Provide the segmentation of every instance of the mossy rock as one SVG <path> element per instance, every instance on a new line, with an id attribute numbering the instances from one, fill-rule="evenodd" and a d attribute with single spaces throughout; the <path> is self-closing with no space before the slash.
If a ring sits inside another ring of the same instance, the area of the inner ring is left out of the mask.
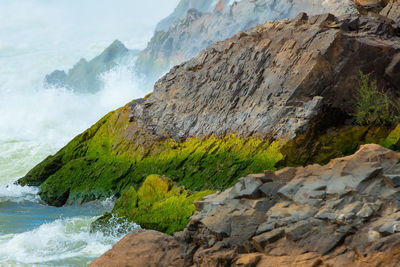
<path id="1" fill-rule="evenodd" d="M 279 151 L 279 142 L 271 142 L 267 139 L 262 139 L 253 137 L 243 138 L 232 134 L 225 136 L 211 136 L 204 138 L 191 138 L 178 142 L 170 139 L 166 140 L 155 140 L 150 136 L 140 131 L 134 122 L 129 121 L 129 105 L 110 113 L 89 129 L 75 138 L 68 144 L 53 156 L 49 157 L 29 172 L 26 176 L 18 181 L 23 185 L 40 185 L 40 196 L 46 203 L 57 206 L 68 204 L 78 204 L 97 199 L 103 199 L 113 196 L 119 197 L 123 191 L 131 186 L 138 188 L 147 176 L 154 174 L 165 175 L 169 177 L 175 182 L 192 190 L 200 191 L 206 189 L 223 189 L 233 185 L 237 179 L 252 173 L 262 172 L 266 169 L 274 169 L 275 163 L 284 158 Z"/>
<path id="2" fill-rule="evenodd" d="M 349 155 L 354 153 L 361 145 L 371 143 L 380 144 L 389 148 L 394 148 L 393 142 L 398 142 L 400 137 L 399 131 L 393 131 L 393 127 L 381 126 L 360 126 L 348 125 L 350 126 L 333 127 L 326 129 L 322 132 L 316 133 L 313 128 L 303 135 L 299 135 L 294 139 L 287 142 L 281 149 L 281 153 L 285 155 L 285 159 L 279 164 L 282 166 L 304 166 L 310 164 L 326 164 L 332 159 Z"/>
<path id="3" fill-rule="evenodd" d="M 190 216 L 194 214 L 195 210 L 194 201 L 199 201 L 205 196 L 215 192 L 208 190 L 195 193 L 174 183 L 168 178 L 157 175 L 149 175 L 137 192 L 133 186 L 123 193 L 121 197 L 115 204 L 113 211 L 98 219 L 92 226 L 92 230 L 98 230 L 107 231 L 110 219 L 114 217 L 124 219 L 134 222 L 144 228 L 156 230 L 171 234 L 175 232 L 183 230 L 187 224 Z"/>

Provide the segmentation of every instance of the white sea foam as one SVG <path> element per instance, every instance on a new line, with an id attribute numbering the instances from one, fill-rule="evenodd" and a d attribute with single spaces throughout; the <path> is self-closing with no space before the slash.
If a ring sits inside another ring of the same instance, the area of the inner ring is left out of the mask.
<path id="1" fill-rule="evenodd" d="M 18 203 L 27 201 L 32 202 L 38 202 L 41 200 L 40 199 L 37 193 L 38 193 L 38 188 L 36 187 L 22 186 L 14 184 L 10 184 L 8 185 L 0 185 L 0 203 L 3 202 L 9 201 Z"/>
<path id="2" fill-rule="evenodd" d="M 73 218 L 61 219 L 42 225 L 38 228 L 33 230 L 21 233 L 5 235 L 0 237 L 0 264 L 15 266 L 33 265 L 42 266 L 81 266 L 82 262 L 89 262 L 102 253 L 106 251 L 125 234 L 115 231 L 116 235 L 105 235 L 101 232 L 89 233 L 90 223 L 94 221 L 97 217 L 88 217 L 82 216 Z M 80 261 L 81 265 L 74 265 Z M 134 225 L 131 230 L 135 228 Z"/>

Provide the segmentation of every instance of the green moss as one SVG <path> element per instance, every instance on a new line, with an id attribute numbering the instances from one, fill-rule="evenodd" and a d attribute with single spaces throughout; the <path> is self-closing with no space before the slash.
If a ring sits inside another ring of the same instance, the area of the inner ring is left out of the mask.
<path id="1" fill-rule="evenodd" d="M 146 99 L 150 98 L 150 97 L 152 94 L 152 92 L 151 92 L 147 94 L 142 98 Z"/>
<path id="2" fill-rule="evenodd" d="M 111 214 L 106 214 L 95 223 L 93 229 L 100 229 L 99 225 L 103 226 L 108 225 L 108 221 L 114 216 L 121 218 L 126 218 L 130 221 L 132 221 L 147 229 L 152 229 L 164 232 L 168 234 L 183 230 L 187 224 L 190 216 L 192 216 L 195 211 L 194 201 L 199 201 L 205 196 L 212 193 L 210 190 L 194 193 L 173 183 L 170 179 L 156 175 L 149 175 L 137 192 L 132 186 L 122 194 L 121 198 L 117 201 Z"/>
<path id="3" fill-rule="evenodd" d="M 179 184 L 198 191 L 205 189 L 223 189 L 232 185 L 237 179 L 250 173 L 261 172 L 266 169 L 273 169 L 276 162 L 280 161 L 283 157 L 279 150 L 278 142 L 271 143 L 267 139 L 251 138 L 241 138 L 233 134 L 224 137 L 212 136 L 201 139 L 192 137 L 179 143 L 173 140 L 155 141 L 151 137 L 139 131 L 134 122 L 129 122 L 129 106 L 125 107 L 110 113 L 89 129 L 74 139 L 55 155 L 46 159 L 20 180 L 20 184 L 29 184 L 40 185 L 40 195 L 47 203 L 58 206 L 66 204 L 82 203 L 96 199 L 102 199 L 112 196 L 118 196 L 129 186 L 139 187 L 146 177 L 151 174 L 166 175 Z"/>
<path id="4" fill-rule="evenodd" d="M 381 144 L 383 146 L 390 149 L 395 150 L 399 150 L 400 148 L 400 125 L 397 125 L 397 126 L 388 136 Z"/>
<path id="5" fill-rule="evenodd" d="M 391 131 L 391 127 L 380 126 L 343 126 L 339 128 L 330 128 L 321 133 L 317 133 L 311 128 L 306 134 L 298 136 L 294 139 L 289 141 L 281 148 L 281 152 L 285 155 L 285 160 L 280 164 L 287 166 L 296 166 L 316 163 L 321 164 L 327 164 L 331 159 L 352 154 L 358 149 L 360 145 L 371 143 L 381 144 L 389 134 Z"/>

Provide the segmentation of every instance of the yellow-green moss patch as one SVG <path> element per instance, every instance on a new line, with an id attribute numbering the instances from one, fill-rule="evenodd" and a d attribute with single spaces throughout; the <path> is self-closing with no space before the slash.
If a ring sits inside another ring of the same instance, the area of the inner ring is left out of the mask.
<path id="1" fill-rule="evenodd" d="M 209 190 L 198 192 L 193 192 L 175 184 L 168 178 L 155 175 L 149 175 L 137 192 L 132 186 L 122 194 L 121 198 L 117 201 L 111 214 L 106 214 L 92 225 L 92 229 L 95 230 L 106 227 L 107 223 L 112 216 L 123 218 L 136 223 L 142 227 L 148 229 L 152 229 L 164 232 L 168 234 L 183 230 L 187 224 L 190 216 L 192 216 L 195 211 L 194 201 L 199 201 L 205 196 L 214 192 Z"/>

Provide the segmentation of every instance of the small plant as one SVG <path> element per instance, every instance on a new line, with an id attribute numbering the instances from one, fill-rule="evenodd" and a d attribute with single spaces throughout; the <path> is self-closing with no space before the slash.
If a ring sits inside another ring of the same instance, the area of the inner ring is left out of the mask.
<path id="1" fill-rule="evenodd" d="M 356 91 L 354 99 L 355 109 L 353 115 L 357 124 L 362 125 L 392 125 L 399 121 L 399 116 L 400 106 L 398 102 L 391 100 L 387 94 L 381 91 L 377 87 L 376 80 L 371 80 L 369 74 L 364 74 L 360 71 L 360 86 Z"/>

